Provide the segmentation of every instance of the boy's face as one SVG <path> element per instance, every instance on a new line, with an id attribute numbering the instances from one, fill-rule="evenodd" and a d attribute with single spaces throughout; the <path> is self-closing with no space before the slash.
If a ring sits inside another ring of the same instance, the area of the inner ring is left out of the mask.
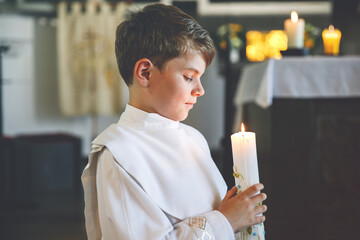
<path id="1" fill-rule="evenodd" d="M 201 54 L 193 53 L 189 53 L 185 55 L 177 57 L 167 62 L 161 71 L 155 66 L 149 75 L 149 91 L 151 98 L 150 112 L 155 112 L 163 116 L 176 121 L 181 121 L 187 118 L 189 111 L 197 101 L 197 97 L 204 95 L 204 90 L 201 84 L 200 79 L 206 68 L 206 64 Z"/>

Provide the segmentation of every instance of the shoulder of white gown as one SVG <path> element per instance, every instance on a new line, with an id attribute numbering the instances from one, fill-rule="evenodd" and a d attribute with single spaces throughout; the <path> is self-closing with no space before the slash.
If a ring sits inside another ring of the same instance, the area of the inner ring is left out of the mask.
<path id="1" fill-rule="evenodd" d="M 112 124 L 103 131 L 92 141 L 93 147 L 103 146 L 106 145 L 107 142 L 114 139 L 119 139 L 119 138 L 122 134 L 121 128 L 122 127 L 117 124 Z"/>
<path id="2" fill-rule="evenodd" d="M 184 130 L 189 136 L 193 138 L 197 138 L 198 140 L 205 141 L 207 145 L 207 142 L 205 138 L 201 132 L 195 128 L 191 126 L 187 125 L 183 123 L 180 123 L 180 128 Z"/>

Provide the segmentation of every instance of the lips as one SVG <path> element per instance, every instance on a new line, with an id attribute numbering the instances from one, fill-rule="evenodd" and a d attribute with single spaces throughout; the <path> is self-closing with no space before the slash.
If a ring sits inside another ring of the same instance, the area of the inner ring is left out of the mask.
<path id="1" fill-rule="evenodd" d="M 184 103 L 191 108 L 193 107 L 195 103 Z"/>
<path id="2" fill-rule="evenodd" d="M 188 106 L 194 107 L 192 106 L 196 103 L 184 103 Z"/>

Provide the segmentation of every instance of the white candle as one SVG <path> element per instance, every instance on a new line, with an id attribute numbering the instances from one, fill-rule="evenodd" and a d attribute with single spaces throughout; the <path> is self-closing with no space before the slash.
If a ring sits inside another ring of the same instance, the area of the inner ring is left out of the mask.
<path id="1" fill-rule="evenodd" d="M 234 167 L 234 174 L 236 186 L 238 187 L 238 193 L 244 191 L 249 187 L 259 182 L 259 176 L 257 159 L 256 144 L 255 133 L 251 132 L 246 132 L 243 123 L 241 126 L 241 132 L 236 133 L 231 135 L 232 151 L 233 155 Z M 264 226 L 262 223 L 250 227 L 238 233 L 237 239 L 246 240 L 264 240 L 265 238 Z"/>
<path id="2" fill-rule="evenodd" d="M 303 48 L 304 44 L 304 35 L 305 23 L 304 19 L 300 18 L 299 20 L 298 15 L 295 11 L 291 11 L 291 19 L 286 19 L 284 22 L 284 29 L 287 35 L 288 39 L 288 48 L 296 48 L 298 49 Z"/>
<path id="3" fill-rule="evenodd" d="M 242 123 L 241 128 L 242 131 L 231 135 L 232 148 L 234 165 L 234 174 L 238 173 L 242 175 L 235 178 L 236 186 L 242 191 L 254 184 L 259 183 L 259 178 L 257 158 L 256 147 L 255 133 L 251 132 L 245 132 L 244 126 Z"/>

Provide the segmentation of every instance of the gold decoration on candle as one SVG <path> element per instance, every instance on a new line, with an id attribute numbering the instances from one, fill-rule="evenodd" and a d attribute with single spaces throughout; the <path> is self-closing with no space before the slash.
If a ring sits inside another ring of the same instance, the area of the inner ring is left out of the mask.
<path id="1" fill-rule="evenodd" d="M 339 49 L 341 36 L 341 32 L 337 29 L 335 29 L 333 25 L 330 25 L 328 29 L 324 29 L 322 33 L 323 40 L 324 46 L 324 53 L 327 55 L 339 55 Z"/>
<path id="2" fill-rule="evenodd" d="M 237 168 L 234 164 L 233 168 L 233 172 L 234 170 L 233 175 L 235 178 L 240 178 L 244 181 L 245 180 L 242 174 L 238 172 Z"/>
<path id="3" fill-rule="evenodd" d="M 235 178 L 242 178 L 240 179 L 244 180 L 244 177 L 238 172 L 234 172 L 233 175 Z"/>

